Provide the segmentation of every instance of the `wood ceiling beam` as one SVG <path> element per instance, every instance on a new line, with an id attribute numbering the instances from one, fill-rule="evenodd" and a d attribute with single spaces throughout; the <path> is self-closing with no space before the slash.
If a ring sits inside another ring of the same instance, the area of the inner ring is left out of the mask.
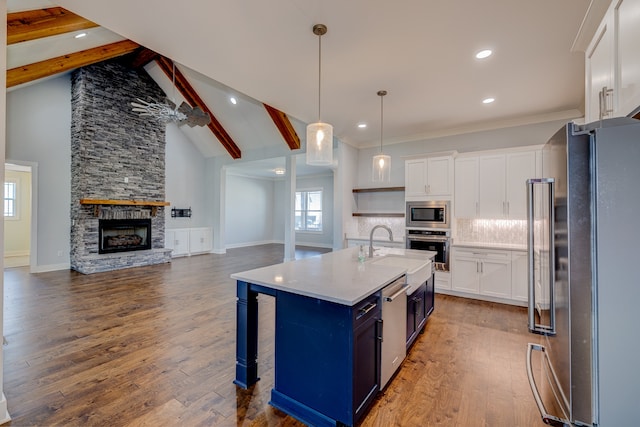
<path id="1" fill-rule="evenodd" d="M 300 149 L 300 139 L 288 117 L 285 113 L 267 104 L 263 104 L 266 110 L 281 134 L 287 144 L 291 150 Z"/>
<path id="2" fill-rule="evenodd" d="M 145 47 L 142 47 L 133 53 L 130 63 L 131 68 L 138 69 L 142 68 L 149 63 L 157 59 L 160 55 L 156 52 L 152 50 Z"/>
<path id="3" fill-rule="evenodd" d="M 97 27 L 97 24 L 60 7 L 47 8 L 11 13 L 7 13 L 7 44 L 12 44 L 75 31 Z"/>
<path id="4" fill-rule="evenodd" d="M 128 40 L 118 42 L 65 55 L 7 70 L 7 87 L 11 87 L 28 82 L 64 72 L 127 54 L 132 52 L 140 46 L 136 43 Z"/>
<path id="5" fill-rule="evenodd" d="M 196 92 L 182 73 L 175 67 L 175 83 L 176 87 L 188 103 L 193 107 L 200 107 L 204 112 L 209 114 L 211 122 L 207 125 L 219 141 L 229 153 L 233 159 L 237 159 L 241 158 L 241 152 L 239 148 L 223 127 Z M 159 56 L 156 61 L 162 70 L 171 81 L 173 77 L 174 68 L 171 60 L 163 56 Z"/>

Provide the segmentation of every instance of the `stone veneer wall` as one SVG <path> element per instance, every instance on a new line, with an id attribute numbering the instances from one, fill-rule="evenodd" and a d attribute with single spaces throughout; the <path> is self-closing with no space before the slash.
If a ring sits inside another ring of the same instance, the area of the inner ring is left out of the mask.
<path id="1" fill-rule="evenodd" d="M 164 248 L 165 219 L 164 208 L 160 207 L 154 217 L 150 208 L 137 206 L 102 206 L 97 218 L 92 205 L 79 205 L 82 198 L 95 199 L 165 201 L 165 125 L 148 117 L 142 117 L 131 111 L 131 102 L 136 98 L 159 101 L 164 99 L 164 93 L 146 73 L 129 69 L 117 61 L 110 61 L 88 66 L 75 71 L 72 76 L 71 173 L 71 268 L 83 273 L 93 273 L 131 267 L 169 262 L 171 251 Z M 98 218 L 108 219 L 127 218 L 152 218 L 152 250 L 104 254 L 98 254 Z"/>

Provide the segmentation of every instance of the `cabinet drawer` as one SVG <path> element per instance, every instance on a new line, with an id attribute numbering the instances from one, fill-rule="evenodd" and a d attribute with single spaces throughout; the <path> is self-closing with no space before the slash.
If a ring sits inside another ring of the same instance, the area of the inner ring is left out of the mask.
<path id="1" fill-rule="evenodd" d="M 356 328 L 360 325 L 364 324 L 368 320 L 376 317 L 380 318 L 381 309 L 379 293 L 377 293 L 368 297 L 356 305 L 353 309 L 352 317 L 353 323 L 353 327 Z"/>
<path id="2" fill-rule="evenodd" d="M 510 251 L 499 251 L 480 249 L 464 249 L 454 248 L 453 253 L 456 256 L 468 257 L 472 258 L 481 259 L 506 260 L 510 260 L 511 256 Z"/>

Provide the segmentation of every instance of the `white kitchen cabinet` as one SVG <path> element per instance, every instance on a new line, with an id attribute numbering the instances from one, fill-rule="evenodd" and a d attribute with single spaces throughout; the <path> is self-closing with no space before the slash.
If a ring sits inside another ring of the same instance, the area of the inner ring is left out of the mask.
<path id="1" fill-rule="evenodd" d="M 434 275 L 435 282 L 434 286 L 436 290 L 451 290 L 451 281 L 450 272 L 436 271 Z"/>
<path id="2" fill-rule="evenodd" d="M 451 265 L 452 283 L 452 289 L 460 292 L 483 295 L 505 299 L 511 299 L 511 251 L 505 251 L 478 249 L 467 249 L 453 248 Z"/>
<path id="3" fill-rule="evenodd" d="M 478 213 L 478 157 L 463 157 L 455 159 L 455 188 L 454 195 L 455 217 L 460 218 L 475 218 Z"/>
<path id="4" fill-rule="evenodd" d="M 521 251 L 512 251 L 512 272 L 511 287 L 512 299 L 517 301 L 528 302 L 528 259 L 527 252 Z"/>
<path id="5" fill-rule="evenodd" d="M 640 52 L 637 47 L 637 41 L 640 36 L 640 0 L 618 0 L 612 2 L 590 43 L 585 50 L 585 121 L 590 122 L 605 118 L 625 116 L 635 111 L 640 105 Z"/>
<path id="6" fill-rule="evenodd" d="M 526 219 L 526 180 L 539 176 L 537 164 L 538 150 L 523 151 L 517 150 L 485 155 L 475 155 L 456 158 L 455 164 L 455 190 L 454 194 L 456 218 L 509 219 Z"/>
<path id="7" fill-rule="evenodd" d="M 505 217 L 505 188 L 506 184 L 505 171 L 505 156 L 501 154 L 480 156 L 479 161 L 479 180 L 478 217 L 485 218 L 500 219 Z"/>
<path id="8" fill-rule="evenodd" d="M 527 190 L 526 183 L 528 179 L 539 177 L 541 173 L 537 167 L 537 155 L 536 151 L 527 151 L 510 153 L 506 155 L 506 186 L 505 190 L 506 202 L 506 216 L 510 219 L 519 219 L 523 220 L 527 218 Z"/>
<path id="9" fill-rule="evenodd" d="M 184 256 L 189 254 L 189 229 L 166 229 L 165 232 L 165 246 L 168 248 L 173 250 L 171 257 Z"/>
<path id="10" fill-rule="evenodd" d="M 191 228 L 169 229 L 165 229 L 165 246 L 173 250 L 172 257 L 187 256 L 194 254 L 210 252 L 212 248 L 212 229 L 204 226 L 199 228 Z"/>
<path id="11" fill-rule="evenodd" d="M 617 62 L 616 66 L 618 82 L 617 87 L 617 109 L 621 115 L 628 115 L 640 106 L 640 49 L 638 49 L 638 40 L 640 40 L 640 0 L 622 0 L 613 5 L 617 44 Z"/>
<path id="12" fill-rule="evenodd" d="M 190 254 L 209 252 L 212 250 L 212 242 L 211 229 L 204 227 L 202 228 L 191 228 L 189 231 L 189 250 Z"/>
<path id="13" fill-rule="evenodd" d="M 453 186 L 452 180 L 453 176 L 453 156 L 438 156 L 419 159 L 411 159 L 405 161 L 405 196 L 407 200 L 430 199 L 447 199 L 451 197 Z"/>

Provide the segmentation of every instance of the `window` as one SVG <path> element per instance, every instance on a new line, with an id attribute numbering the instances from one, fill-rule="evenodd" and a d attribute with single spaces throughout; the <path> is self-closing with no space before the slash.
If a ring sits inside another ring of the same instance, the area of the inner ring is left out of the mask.
<path id="1" fill-rule="evenodd" d="M 306 191 L 300 191 L 296 192 L 295 205 L 295 231 L 303 231 L 322 232 L 322 190 L 308 190 Z"/>
<path id="2" fill-rule="evenodd" d="M 17 218 L 17 182 L 13 181 L 5 181 L 4 186 L 4 218 Z"/>

